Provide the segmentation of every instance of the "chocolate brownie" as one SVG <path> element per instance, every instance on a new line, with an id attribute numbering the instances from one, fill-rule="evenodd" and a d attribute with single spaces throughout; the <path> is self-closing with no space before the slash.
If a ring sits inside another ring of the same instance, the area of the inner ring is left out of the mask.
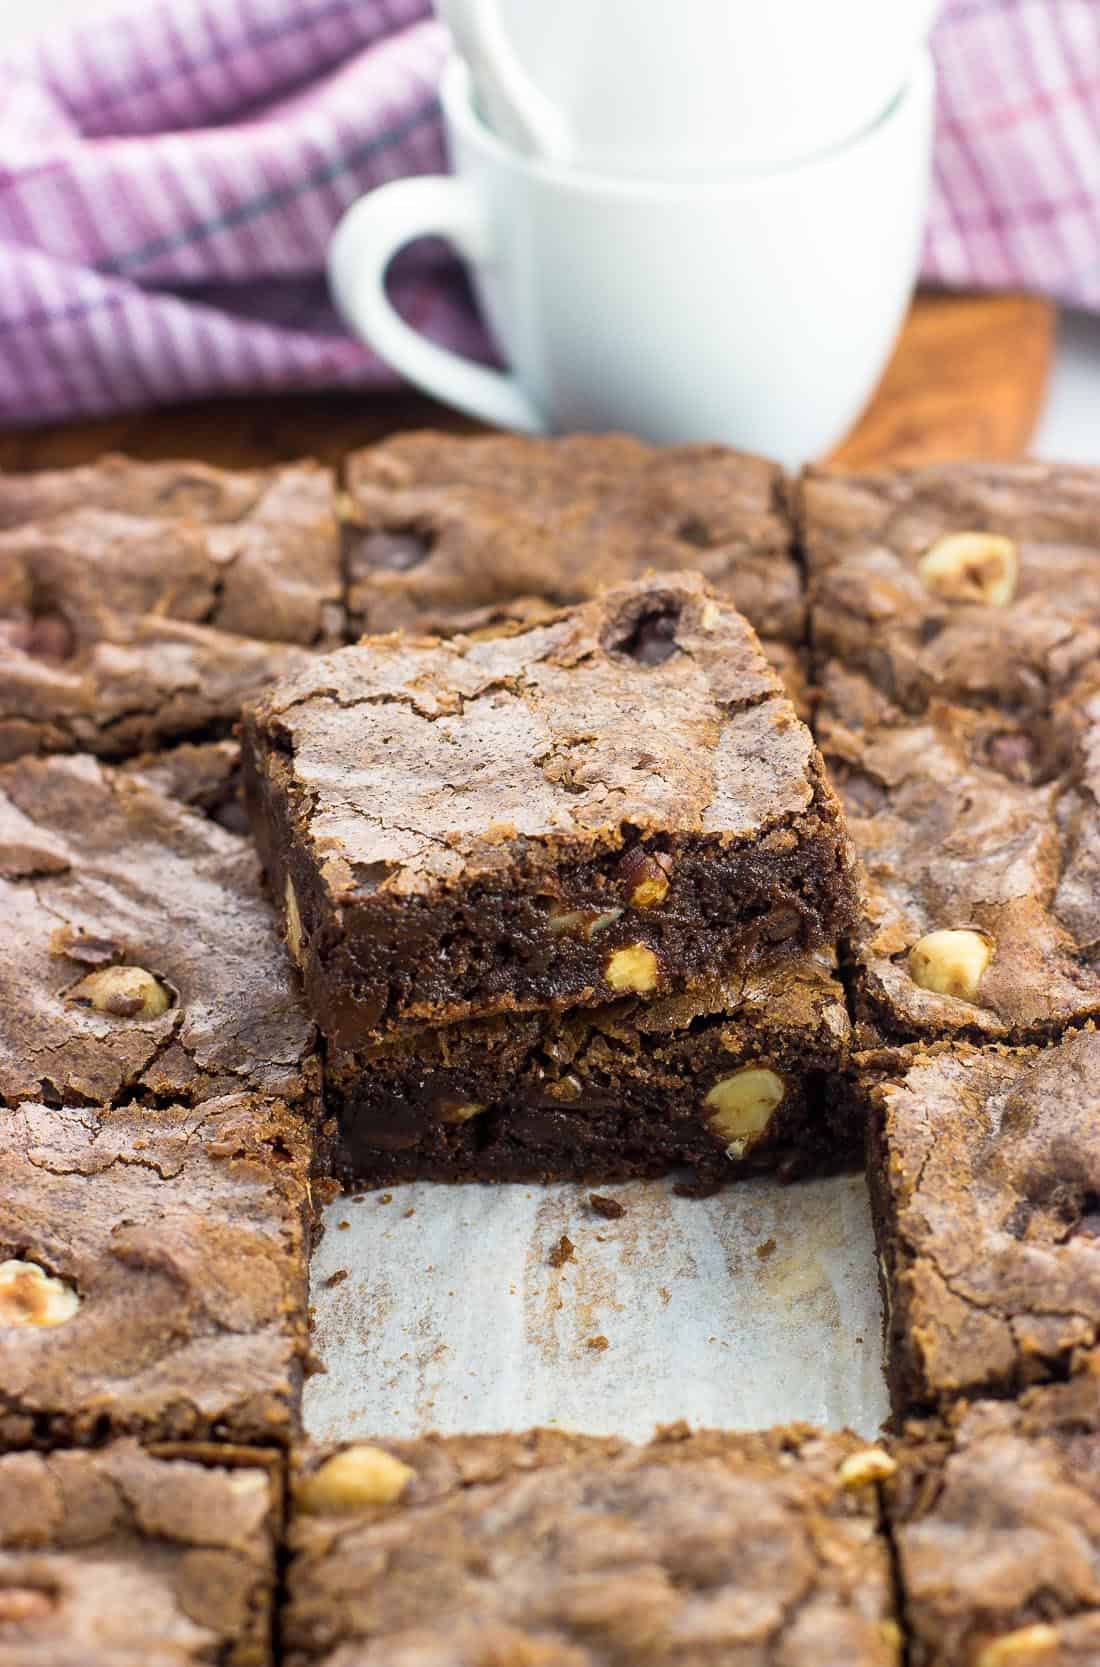
<path id="1" fill-rule="evenodd" d="M 211 1100 L 193 1108 L 134 1104 L 102 1109 L 24 1103 L 0 1119 L 0 1448 L 96 1444 L 111 1434 L 134 1434 L 146 1439 L 217 1439 L 264 1445 L 285 1440 L 294 1427 L 307 1348 L 306 1314 L 312 1149 L 308 1125 L 280 1101 L 242 1094 Z"/>
<path id="2" fill-rule="evenodd" d="M 285 1667 L 449 1667 L 506 1662 L 541 1667 L 688 1667 L 729 1662 L 781 1667 L 890 1667 L 901 1658 L 888 1559 L 872 1487 L 859 1484 L 867 1454 L 858 1439 L 796 1426 L 759 1434 L 665 1431 L 649 1446 L 550 1432 L 364 1444 L 305 1457 L 292 1492 L 288 1601 L 281 1621 Z"/>
<path id="3" fill-rule="evenodd" d="M 341 1128 L 339 1171 L 346 1183 L 389 1183 L 407 1179 L 492 1180 L 607 1179 L 691 1166 L 700 1185 L 710 1188 L 749 1171 L 818 1172 L 855 1151 L 854 1133 L 841 1121 L 830 1078 L 844 1066 L 850 1029 L 843 990 L 824 958 L 806 958 L 771 974 L 721 982 L 678 996 L 624 1000 L 606 1007 L 500 1016 L 420 1032 L 356 1052 L 332 1050 L 327 1061 L 328 1100 Z"/>
<path id="4" fill-rule="evenodd" d="M 866 874 L 867 909 L 851 955 L 858 1014 L 886 1038 L 905 1039 L 924 1035 L 1028 1041 L 1056 1037 L 1066 1025 L 1100 1014 L 1100 813 L 1100 703 L 1079 690 L 1046 720 L 1027 722 L 991 710 L 934 703 L 919 718 L 905 713 L 860 676 L 831 663 L 822 673 L 816 732 Z"/>
<path id="5" fill-rule="evenodd" d="M 886 1493 L 906 1616 L 910 1667 L 1093 1667 L 1100 1655 L 1100 1365 L 1094 1354 L 1072 1381 L 1030 1390 L 1017 1402 L 958 1403 L 943 1419 L 911 1424 L 893 1450 L 899 1468 Z"/>
<path id="6" fill-rule="evenodd" d="M 108 1103 L 129 1097 L 196 1101 L 246 1087 L 308 1104 L 318 1088 L 315 1034 L 285 958 L 251 845 L 208 818 L 185 808 L 133 775 L 79 755 L 20 760 L 0 770 L 0 1106 L 27 1099 L 69 1104 Z"/>
<path id="7" fill-rule="evenodd" d="M 317 1020 L 335 1044 L 351 1048 L 407 1026 L 548 1006 L 593 1005 L 626 994 L 665 993 L 691 980 L 794 957 L 833 939 L 853 921 L 854 893 L 847 838 L 816 749 L 741 616 L 688 575 L 624 585 L 542 627 L 489 641 L 382 638 L 322 657 L 247 708 L 244 728 L 245 784 L 253 826 Z"/>
<path id="8" fill-rule="evenodd" d="M 811 468 L 800 483 L 800 520 L 809 578 L 813 638 L 818 651 L 868 675 L 886 696 L 909 711 L 920 712 L 935 698 L 992 705 L 1004 711 L 1045 711 L 1051 695 L 1100 654 L 1100 472 L 1030 463 L 938 466 L 876 475 L 846 476 Z"/>
<path id="9" fill-rule="evenodd" d="M 783 473 L 770 461 L 711 445 L 653 448 L 627 435 L 575 435 L 554 439 L 499 435 L 463 437 L 428 432 L 400 435 L 349 457 L 344 515 L 350 623 L 356 634 L 403 629 L 447 635 L 513 619 L 538 624 L 554 609 L 588 600 L 601 589 L 654 572 L 699 571 L 751 621 L 761 636 L 796 645 L 804 638 L 804 605 Z"/>
<path id="10" fill-rule="evenodd" d="M 853 1081 L 867 1118 L 869 1176 L 887 1309 L 888 1378 L 898 1414 L 985 1392 L 1007 1394 L 1064 1372 L 1075 1352 L 1100 1341 L 1100 1036 L 1090 1026 L 1049 1047 L 1016 1050 L 955 1043 L 857 1054 Z"/>
<path id="11" fill-rule="evenodd" d="M 137 755 L 118 766 L 128 776 L 136 778 L 155 788 L 161 794 L 202 812 L 232 832 L 246 837 L 248 833 L 247 815 L 244 807 L 240 771 L 240 746 L 236 739 L 226 739 L 196 743 L 184 742 L 157 752 Z"/>
<path id="12" fill-rule="evenodd" d="M 46 477 L 9 477 L 0 482 L 0 518 L 17 521 L 0 534 L 0 760 L 28 752 L 86 750 L 117 757 L 176 738 L 225 731 L 235 719 L 242 699 L 297 664 L 306 648 L 335 646 L 341 639 L 340 565 L 331 476 L 312 464 L 235 478 L 187 465 L 141 466 L 118 463 Z M 206 505 L 196 492 L 182 491 L 178 512 L 169 492 L 173 480 L 200 486 L 210 473 L 218 490 Z M 22 510 L 37 517 L 19 523 Z"/>
<path id="13" fill-rule="evenodd" d="M 0 1667 L 266 1667 L 272 1660 L 271 1637 L 276 1547 L 281 1515 L 281 1489 L 272 1454 L 236 1449 L 162 1448 L 147 1452 L 125 1438 L 95 1450 L 0 1455 Z"/>

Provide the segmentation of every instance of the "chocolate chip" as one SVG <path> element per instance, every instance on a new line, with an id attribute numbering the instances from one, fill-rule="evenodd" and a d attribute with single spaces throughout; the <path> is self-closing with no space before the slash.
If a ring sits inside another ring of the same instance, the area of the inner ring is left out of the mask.
<path id="1" fill-rule="evenodd" d="M 431 554 L 431 543 L 419 533 L 409 530 L 396 532 L 375 531 L 353 539 L 348 554 L 348 572 L 351 579 L 361 578 L 378 569 L 396 572 L 405 572 L 421 564 Z"/>
<path id="2" fill-rule="evenodd" d="M 693 547 L 703 550 L 710 549 L 714 542 L 711 530 L 701 518 L 695 515 L 690 515 L 680 522 L 675 532 L 679 539 Z"/>
<path id="3" fill-rule="evenodd" d="M 72 657 L 75 650 L 75 636 L 67 620 L 58 612 L 47 612 L 16 620 L 0 621 L 0 642 L 30 657 L 50 662 L 62 662 Z"/>
<path id="4" fill-rule="evenodd" d="M 620 1218 L 625 1214 L 625 1207 L 616 1199 L 610 1196 L 593 1193 L 589 1195 L 590 1206 L 597 1214 L 606 1219 L 612 1220 Z"/>
<path id="5" fill-rule="evenodd" d="M 626 634 L 610 644 L 612 651 L 628 656 L 643 666 L 652 667 L 664 662 L 677 652 L 676 633 L 680 620 L 679 611 L 674 608 L 644 613 L 630 626 Z"/>

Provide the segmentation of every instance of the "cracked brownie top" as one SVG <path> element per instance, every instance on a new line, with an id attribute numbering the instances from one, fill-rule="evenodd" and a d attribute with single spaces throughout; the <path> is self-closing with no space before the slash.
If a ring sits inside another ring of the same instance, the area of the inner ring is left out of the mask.
<path id="1" fill-rule="evenodd" d="M 381 638 L 314 661 L 248 708 L 245 725 L 246 781 L 255 831 L 320 1023 L 349 1042 L 393 1023 L 443 1019 L 539 1003 L 561 1006 L 672 987 L 691 974 L 738 971 L 759 957 L 783 958 L 831 938 L 852 916 L 847 843 L 819 756 L 744 619 L 691 575 L 635 582 L 525 632 L 487 641 Z"/>
<path id="2" fill-rule="evenodd" d="M 312 464 L 232 476 L 191 464 L 140 465 L 117 460 L 88 469 L 0 479 L 0 591 L 0 760 L 31 752 L 88 749 L 109 757 L 232 724 L 242 699 L 297 663 L 304 647 L 332 647 L 342 639 L 341 574 L 331 473 Z"/>
<path id="3" fill-rule="evenodd" d="M 127 1105 L 99 1110 L 26 1103 L 0 1116 L 0 1174 L 5 1206 L 0 1223 L 0 1448 L 96 1443 L 109 1433 L 139 1434 L 146 1440 L 216 1438 L 263 1444 L 288 1439 L 296 1414 L 307 1344 L 306 1306 L 311 1146 L 307 1125 L 281 1102 L 235 1094 L 196 1107 Z"/>
<path id="4" fill-rule="evenodd" d="M 0 1455 L 0 1667 L 178 1667 L 185 1663 L 262 1667 L 270 1661 L 270 1634 L 281 1489 L 272 1465 L 275 1454 L 240 1449 L 162 1448 L 150 1453 L 125 1438 L 98 1450 Z"/>
<path id="5" fill-rule="evenodd" d="M 352 629 L 377 633 L 401 629 L 449 634 L 512 619 L 536 623 L 558 607 L 590 599 L 602 588 L 656 572 L 698 570 L 746 616 L 763 637 L 795 644 L 803 640 L 804 610 L 782 472 L 771 462 L 716 446 L 653 448 L 625 435 L 577 435 L 554 439 L 498 435 L 461 438 L 428 432 L 394 437 L 347 460 L 348 495 L 344 509 Z"/>
<path id="6" fill-rule="evenodd" d="M 1095 470 L 1035 464 L 945 465 L 865 476 L 849 476 L 811 469 L 802 479 L 799 497 L 815 646 L 822 653 L 868 675 L 886 696 L 908 711 L 920 711 L 935 698 L 1041 713 L 1074 675 L 1097 658 L 1100 647 L 1100 477 Z"/>
<path id="7" fill-rule="evenodd" d="M 25 1099 L 100 1104 L 131 1097 L 196 1100 L 246 1087 L 309 1103 L 317 1088 L 314 1031 L 294 986 L 250 844 L 201 814 L 191 812 L 134 776 L 86 756 L 18 760 L 0 771 L 0 1105 Z"/>
<path id="8" fill-rule="evenodd" d="M 978 1048 L 957 1044 L 856 1056 L 855 1064 L 869 1113 L 869 1174 L 888 1294 L 889 1373 L 896 1410 L 903 1411 L 985 1391 L 1010 1392 L 1065 1370 L 1075 1351 L 1096 1343 L 1100 1334 L 1100 1036 L 1090 1027 L 1044 1049 Z"/>
<path id="9" fill-rule="evenodd" d="M 898 1659 L 886 1545 L 878 1535 L 874 1488 L 850 1485 L 862 1443 L 797 1426 L 750 1436 L 670 1429 L 647 1447 L 539 1430 L 516 1436 L 438 1438 L 341 1449 L 307 1456 L 294 1485 L 284 1646 L 288 1667 L 355 1662 L 358 1667 L 453 1667 L 477 1660 L 615 1667 L 736 1660 L 787 1667 L 806 1662 L 888 1667 Z"/>

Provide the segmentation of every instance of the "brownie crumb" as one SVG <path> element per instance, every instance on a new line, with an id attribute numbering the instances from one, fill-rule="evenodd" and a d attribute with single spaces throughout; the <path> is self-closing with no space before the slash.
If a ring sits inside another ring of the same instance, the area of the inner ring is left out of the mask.
<path id="1" fill-rule="evenodd" d="M 608 1349 L 609 1345 L 608 1339 L 602 1333 L 586 1339 L 586 1347 L 595 1352 L 602 1352 Z"/>
<path id="2" fill-rule="evenodd" d="M 414 1207 L 408 1207 L 404 1213 L 404 1218 L 407 1219 L 412 1218 L 416 1213 Z"/>
<path id="3" fill-rule="evenodd" d="M 560 1268 L 567 1262 L 575 1258 L 575 1248 L 571 1240 L 563 1234 L 557 1244 L 551 1251 L 548 1258 L 549 1265 L 555 1269 Z"/>
<path id="4" fill-rule="evenodd" d="M 339 1230 L 347 1230 L 350 1226 L 350 1222 L 345 1219 L 338 1222 L 337 1226 Z"/>
<path id="5" fill-rule="evenodd" d="M 620 1219 L 625 1213 L 625 1207 L 616 1199 L 610 1196 L 593 1193 L 589 1197 L 590 1206 L 599 1215 L 609 1220 Z"/>
<path id="6" fill-rule="evenodd" d="M 767 1239 L 756 1247 L 755 1253 L 758 1259 L 762 1262 L 768 1261 L 775 1252 L 777 1248 L 776 1240 L 772 1236 Z"/>
<path id="7" fill-rule="evenodd" d="M 347 1268 L 337 1270 L 324 1281 L 325 1288 L 329 1289 L 334 1288 L 343 1282 L 350 1276 Z"/>
<path id="8" fill-rule="evenodd" d="M 378 1200 L 380 1205 L 386 1205 L 392 1202 L 392 1193 L 386 1192 L 381 1194 Z"/>

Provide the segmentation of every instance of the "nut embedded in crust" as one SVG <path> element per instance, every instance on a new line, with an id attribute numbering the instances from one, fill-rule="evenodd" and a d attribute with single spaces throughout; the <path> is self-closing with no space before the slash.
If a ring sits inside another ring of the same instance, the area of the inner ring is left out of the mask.
<path id="1" fill-rule="evenodd" d="M 485 1109 L 484 1104 L 471 1102 L 457 1104 L 452 1102 L 444 1105 L 440 1115 L 440 1120 L 447 1124 L 459 1124 L 464 1123 L 483 1113 Z"/>
<path id="2" fill-rule="evenodd" d="M 1056 1628 L 1046 1623 L 1037 1623 L 1016 1630 L 986 1644 L 976 1656 L 974 1667 L 1054 1667 L 1059 1655 L 1059 1640 Z"/>
<path id="3" fill-rule="evenodd" d="M 766 1130 L 773 1114 L 785 1098 L 786 1086 L 780 1074 L 768 1068 L 749 1065 L 714 1083 L 702 1102 L 713 1113 L 707 1120 L 709 1130 L 726 1145 L 727 1155 L 739 1160 L 751 1144 Z"/>
<path id="4" fill-rule="evenodd" d="M 917 572 L 926 590 L 949 601 L 1005 607 L 1014 599 L 1018 578 L 1018 557 L 1015 542 L 1005 537 L 983 532 L 961 532 L 947 535 L 936 541 L 920 559 Z"/>
<path id="5" fill-rule="evenodd" d="M 626 897 L 631 906 L 643 909 L 658 907 L 665 899 L 669 890 L 669 877 L 661 861 L 654 855 L 645 851 L 640 847 L 635 847 L 627 853 L 618 866 L 619 877 L 623 884 Z"/>
<path id="6" fill-rule="evenodd" d="M 981 980 L 993 957 L 994 941 L 988 934 L 973 928 L 938 929 L 922 937 L 910 950 L 908 963 L 910 975 L 917 986 L 930 992 L 973 1001 L 977 994 Z"/>
<path id="7" fill-rule="evenodd" d="M 355 1444 L 329 1458 L 311 1475 L 302 1479 L 295 1490 L 298 1508 L 308 1514 L 351 1514 L 366 1506 L 392 1504 L 400 1498 L 416 1474 L 411 1468 L 380 1447 L 367 1444 Z"/>
<path id="8" fill-rule="evenodd" d="M 644 993 L 655 989 L 658 979 L 657 957 L 653 950 L 644 945 L 634 944 L 613 952 L 608 958 L 604 971 L 604 977 L 611 988 L 618 992 Z"/>
<path id="9" fill-rule="evenodd" d="M 0 1587 L 0 1627 L 6 1624 L 17 1625 L 31 1623 L 45 1619 L 52 1614 L 56 1606 L 55 1601 L 49 1592 L 38 1588 L 18 1586 Z"/>
<path id="10" fill-rule="evenodd" d="M 48 1328 L 62 1325 L 74 1317 L 80 1306 L 80 1298 L 76 1291 L 62 1280 L 49 1275 L 37 1264 L 15 1259 L 0 1263 L 0 1327 L 23 1328 Z"/>
<path id="11" fill-rule="evenodd" d="M 107 1015 L 120 1018 L 150 1020 L 161 1017 L 172 1005 L 172 997 L 166 986 L 145 968 L 128 965 L 111 965 L 90 973 L 69 992 L 69 999 Z"/>
<path id="12" fill-rule="evenodd" d="M 896 1474 L 898 1466 L 896 1460 L 881 1447 L 871 1447 L 846 1457 L 838 1467 L 837 1476 L 842 1486 L 847 1489 L 857 1489 L 887 1480 Z"/>
<path id="13" fill-rule="evenodd" d="M 301 965 L 303 935 L 301 918 L 294 886 L 288 873 L 286 877 L 284 890 L 285 906 L 285 939 L 289 952 L 296 963 Z"/>

